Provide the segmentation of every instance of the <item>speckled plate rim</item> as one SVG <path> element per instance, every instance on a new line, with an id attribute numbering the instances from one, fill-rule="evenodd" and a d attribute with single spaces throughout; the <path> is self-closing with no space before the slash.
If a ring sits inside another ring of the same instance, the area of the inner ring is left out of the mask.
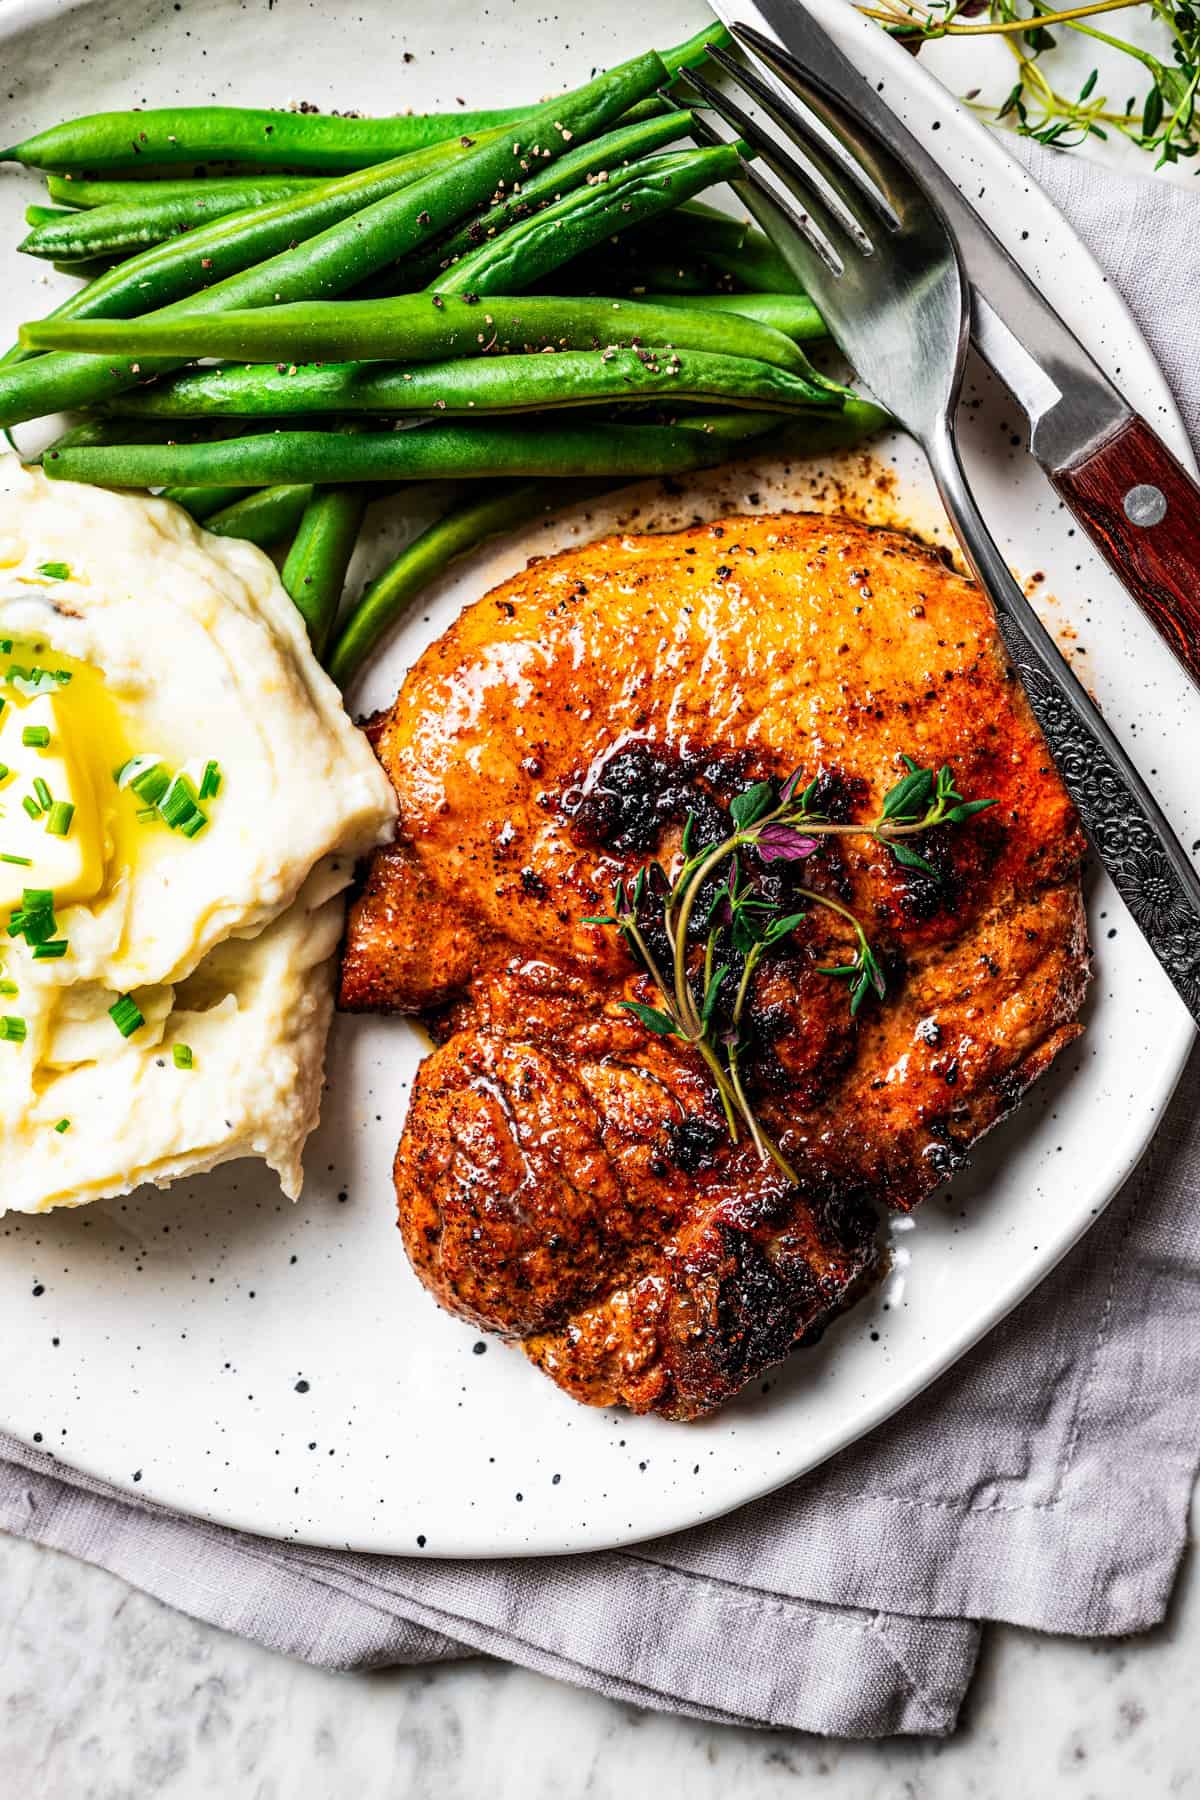
<path id="1" fill-rule="evenodd" d="M 639 1542 L 712 1519 L 774 1490 L 813 1468 L 897 1412 L 971 1348 L 1039 1283 L 1086 1231 L 1139 1162 L 1194 1044 L 1194 1031 L 1181 1007 L 1163 1007 L 1155 1065 L 1145 1084 L 1146 1110 L 1129 1117 L 1126 1127 L 1112 1142 L 1105 1176 L 1044 1240 L 975 1319 L 973 1327 L 909 1362 L 854 1411 L 834 1440 L 824 1439 L 815 1454 L 800 1446 L 769 1469 L 734 1467 L 727 1481 L 690 1501 L 648 1491 L 637 1518 L 621 1529 L 614 1522 L 584 1532 L 568 1531 L 523 1544 L 506 1535 L 431 1543 L 425 1554 L 445 1556 L 551 1555 Z M 991 189 L 984 211 L 1015 257 L 1037 274 L 1017 220 L 1040 226 L 1038 235 L 1070 255 L 1076 289 L 1091 298 L 1072 323 L 1103 364 L 1121 363 L 1121 382 L 1189 467 L 1196 462 L 1165 380 L 1128 309 L 1085 247 L 1043 193 L 991 132 L 947 94 L 928 72 L 840 0 L 809 0 L 847 50 L 879 79 L 882 89 L 936 154 L 956 142 L 964 157 L 960 175 L 982 175 Z M 207 1507 L 191 1478 L 161 1467 L 137 1494 L 238 1528 L 323 1545 L 419 1555 L 424 1548 L 394 1525 L 373 1530 L 347 1520 L 348 1530 L 297 1527 L 294 1520 L 266 1515 L 250 1494 Z M 96 0 L 10 0 L 0 14 L 0 46 L 19 31 L 86 10 Z M 122 1482 L 103 1456 L 71 1453 L 77 1467 L 104 1480 Z M 930 133 L 934 120 L 944 128 L 938 137 Z"/>

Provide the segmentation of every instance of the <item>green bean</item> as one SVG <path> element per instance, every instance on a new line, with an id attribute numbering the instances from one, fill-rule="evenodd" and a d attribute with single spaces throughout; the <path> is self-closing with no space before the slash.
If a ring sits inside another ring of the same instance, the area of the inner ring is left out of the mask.
<path id="1" fill-rule="evenodd" d="M 97 416 L 93 415 L 79 421 L 54 440 L 39 457 L 25 459 L 34 462 L 41 461 L 49 451 L 72 448 L 134 442 L 168 444 L 182 439 L 187 442 L 206 441 L 214 436 L 236 436 L 238 428 L 231 421 L 208 420 L 171 421 L 149 417 L 127 418 Z"/>
<path id="2" fill-rule="evenodd" d="M 670 292 L 653 292 L 646 295 L 646 303 L 652 306 L 684 311 L 690 315 L 726 314 L 754 322 L 779 333 L 798 343 L 827 337 L 827 329 L 816 306 L 807 296 L 789 293 L 780 294 L 762 293 L 677 294 Z"/>
<path id="3" fill-rule="evenodd" d="M 59 205 L 86 210 L 114 204 L 143 205 L 161 199 L 183 200 L 243 194 L 247 196 L 246 205 L 265 204 L 268 200 L 308 192 L 327 183 L 321 176 L 256 175 L 250 174 L 222 177 L 98 180 L 50 173 L 45 179 L 50 200 Z"/>
<path id="4" fill-rule="evenodd" d="M 36 227 L 75 216 L 69 208 L 31 204 L 25 208 L 25 221 L 28 225 Z"/>
<path id="5" fill-rule="evenodd" d="M 110 203 L 81 211 L 39 209 L 48 216 L 38 221 L 28 217 L 38 209 L 30 208 L 26 217 L 35 227 L 17 247 L 20 252 L 53 261 L 79 261 L 105 257 L 121 257 L 180 235 L 212 220 L 295 198 L 295 190 L 273 182 L 208 183 L 208 191 L 195 196 L 152 195 L 146 199 Z M 314 190 L 310 184 L 300 191 L 311 195 Z"/>
<path id="6" fill-rule="evenodd" d="M 0 152 L 0 160 L 57 170 L 113 170 L 214 162 L 246 163 L 258 167 L 286 167 L 334 173 L 352 171 L 436 144 L 523 122 L 536 111 L 528 106 L 476 112 L 404 115 L 373 119 L 231 107 L 210 106 L 99 113 L 64 122 Z M 660 59 L 660 81 L 666 81 L 683 65 L 700 57 L 705 43 L 725 40 L 722 28 L 713 24 Z"/>
<path id="7" fill-rule="evenodd" d="M 363 208 L 470 154 L 456 145 L 419 152 L 335 182 L 318 183 L 308 190 L 246 212 L 215 219 L 186 235 L 186 240 L 152 246 L 102 275 L 68 297 L 49 315 L 50 319 L 124 317 L 161 308 L 298 245 L 344 221 Z M 0 359 L 0 368 L 26 359 L 19 349 Z M 0 380 L 0 408 L 4 405 L 5 385 Z M 17 396 L 25 391 L 18 382 Z"/>
<path id="8" fill-rule="evenodd" d="M 367 501 L 366 489 L 357 486 L 317 488 L 308 504 L 281 573 L 282 583 L 304 620 L 314 652 L 320 658 L 324 653 L 339 607 L 349 564 L 358 540 Z"/>
<path id="9" fill-rule="evenodd" d="M 604 245 L 574 261 L 567 273 L 571 289 L 578 292 L 712 291 L 733 282 L 752 291 L 798 292 L 801 284 L 765 235 L 730 216 L 693 200 L 647 226 L 636 226 L 623 232 L 614 245 Z"/>
<path id="10" fill-rule="evenodd" d="M 160 497 L 173 501 L 189 514 L 197 522 L 202 522 L 218 511 L 245 500 L 245 491 L 240 488 L 211 488 L 177 487 L 164 489 Z"/>
<path id="11" fill-rule="evenodd" d="M 264 549 L 270 549 L 291 538 L 298 528 L 314 492 L 312 484 L 285 484 L 265 487 L 215 511 L 204 521 L 205 529 L 214 534 L 250 542 Z"/>
<path id="12" fill-rule="evenodd" d="M 469 213 L 501 180 L 519 178 L 521 142 L 556 155 L 573 139 L 596 135 L 633 100 L 661 82 L 663 64 L 650 52 L 528 116 L 515 140 L 511 134 L 494 137 L 463 153 L 461 161 L 437 167 L 270 260 L 229 276 L 187 302 L 160 309 L 157 316 L 221 312 L 240 307 L 269 308 L 280 302 L 341 293 Z M 48 412 L 84 406 L 132 385 L 138 377 L 165 372 L 170 362 L 151 369 L 139 360 L 123 365 L 85 357 L 58 356 L 0 368 L 0 425 L 11 424 Z M 145 254 L 152 257 L 192 251 L 204 230 L 237 231 L 240 222 L 317 205 L 324 189 L 312 199 L 277 203 L 257 214 L 237 215 Z"/>
<path id="13" fill-rule="evenodd" d="M 655 256 L 676 256 L 697 259 L 718 273 L 730 276 L 752 291 L 789 293 L 799 291 L 798 279 L 772 241 L 749 223 L 694 201 L 675 209 L 668 220 L 650 230 L 634 228 L 625 242 L 635 257 L 643 249 Z"/>
<path id="14" fill-rule="evenodd" d="M 353 172 L 452 140 L 511 125 L 528 116 L 530 109 L 518 107 L 485 112 L 357 118 L 237 107 L 207 106 L 96 113 L 65 121 L 0 153 L 0 159 L 56 172 L 140 170 L 207 163 L 242 164 L 258 169 L 288 169 L 330 174 Z"/>
<path id="15" fill-rule="evenodd" d="M 51 266 L 57 272 L 91 284 L 115 268 L 117 264 L 113 259 L 102 257 L 77 261 L 54 261 Z"/>
<path id="16" fill-rule="evenodd" d="M 508 424 L 427 426 L 385 433 L 279 432 L 195 445 L 98 446 L 47 452 L 43 466 L 52 479 L 91 482 L 97 486 L 143 488 L 176 485 L 265 485 L 284 481 L 338 483 L 480 478 L 502 473 L 525 476 L 624 476 L 677 473 L 709 466 L 722 458 L 725 434 L 681 427 L 650 425 L 542 425 Z M 777 415 L 745 412 L 738 419 L 746 435 L 769 428 Z"/>
<path id="17" fill-rule="evenodd" d="M 688 131 L 692 116 L 688 111 L 666 110 L 632 125 L 626 124 L 565 155 L 548 168 L 540 170 L 521 182 L 513 194 L 498 199 L 490 209 L 462 226 L 426 251 L 405 260 L 403 273 L 413 286 L 433 282 L 439 272 L 491 239 L 518 220 L 528 217 L 586 181 L 609 178 L 622 165 L 660 148 Z"/>
<path id="18" fill-rule="evenodd" d="M 410 599 L 430 584 L 452 561 L 494 537 L 522 525 L 547 507 L 546 484 L 540 481 L 489 485 L 481 495 L 476 493 L 421 533 L 380 576 L 368 585 L 342 625 L 327 665 L 334 681 L 344 688 L 385 634 L 395 625 Z"/>
<path id="19" fill-rule="evenodd" d="M 755 444 L 755 451 L 777 455 L 812 456 L 832 450 L 852 447 L 894 424 L 891 416 L 873 402 L 852 394 L 846 397 L 843 408 L 837 411 L 813 412 L 802 419 L 790 420 Z"/>
<path id="20" fill-rule="evenodd" d="M 209 356 L 284 363 L 331 360 L 423 362 L 514 350 L 591 349 L 617 344 L 637 344 L 749 357 L 803 373 L 810 367 L 804 355 L 785 334 L 738 312 L 733 295 L 722 308 L 681 307 L 604 299 L 490 295 L 482 302 L 422 293 L 375 301 L 307 302 L 202 315 L 178 310 L 133 321 L 41 321 L 22 328 L 22 343 L 47 350 L 94 352 L 104 367 L 133 353 L 182 361 Z M 798 298 L 783 296 L 795 320 L 802 311 Z M 6 374 L 0 370 L 0 395 Z"/>
<path id="21" fill-rule="evenodd" d="M 441 292 L 478 293 L 521 291 L 577 255 L 629 226 L 661 214 L 697 192 L 736 175 L 741 164 L 737 149 L 730 144 L 659 155 L 613 171 L 607 183 L 575 190 L 460 259 L 430 284 Z"/>
<path id="22" fill-rule="evenodd" d="M 331 413 L 394 415 L 436 413 L 451 417 L 652 401 L 675 406 L 706 399 L 786 410 L 839 404 L 839 394 L 815 375 L 801 375 L 758 360 L 700 352 L 617 349 L 602 351 L 557 351 L 455 360 L 409 366 L 353 363 L 291 365 L 250 364 L 187 372 L 124 396 L 117 402 L 124 416 L 168 419 L 286 417 L 298 414 Z"/>

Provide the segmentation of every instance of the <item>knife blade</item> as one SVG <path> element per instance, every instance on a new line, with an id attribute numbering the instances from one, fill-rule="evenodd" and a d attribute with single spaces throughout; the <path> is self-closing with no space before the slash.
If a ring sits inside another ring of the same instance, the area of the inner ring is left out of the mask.
<path id="1" fill-rule="evenodd" d="M 957 242 L 970 287 L 972 339 L 1029 421 L 1029 449 L 1103 556 L 1195 682 L 1200 685 L 1200 488 L 1092 357 L 949 176 L 798 0 L 713 0 L 713 9 L 742 48 L 748 48 L 783 93 L 798 93 L 830 132 L 835 153 L 841 152 L 835 116 L 822 108 L 823 91 L 853 108 L 920 182 L 942 213 Z"/>

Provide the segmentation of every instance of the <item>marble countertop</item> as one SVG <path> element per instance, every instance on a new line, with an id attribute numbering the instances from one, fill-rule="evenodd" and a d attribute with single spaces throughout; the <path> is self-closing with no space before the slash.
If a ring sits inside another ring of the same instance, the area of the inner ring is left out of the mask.
<path id="1" fill-rule="evenodd" d="M 745 1730 L 656 1715 L 487 1660 L 343 1676 L 289 1661 L 171 1611 L 108 1574 L 28 1543 L 0 1537 L 0 1792 L 43 1800 L 197 1800 L 227 1794 L 243 1800 L 471 1800 L 557 1800 L 564 1793 L 608 1800 L 662 1790 L 698 1800 L 724 1800 L 729 1791 L 760 1800 L 818 1791 L 826 1800 L 1010 1800 L 1014 1793 L 1095 1800 L 1149 1800 L 1200 1794 L 1194 1699 L 1200 1652 L 1200 1563 L 1190 1550 L 1166 1623 L 1143 1637 L 1075 1642 L 993 1625 L 986 1632 L 978 1670 L 956 1735 L 847 1743 L 794 1733 Z M 946 43 L 925 54 L 951 87 L 962 87 L 963 45 Z M 1090 150 L 1129 173 L 1145 173 L 1146 161 L 1119 140 Z M 988 45 L 999 93 L 1012 77 L 999 47 Z M 1085 73 L 1093 50 L 1071 39 L 1073 61 Z M 1183 165 L 1165 175 L 1182 183 L 1192 172 Z"/>
<path id="2" fill-rule="evenodd" d="M 1194 1712 L 1195 1673 L 1200 1657 L 1200 1575 L 1192 1552 L 1166 1625 L 1138 1639 L 1077 1643 L 994 1626 L 989 1632 L 962 1724 L 954 1737 L 856 1743 L 711 1725 L 651 1714 L 488 1660 L 342 1676 L 291 1662 L 170 1611 L 105 1573 L 20 1541 L 0 1538 L 0 1763 L 4 1792 L 46 1800 L 196 1800 L 219 1794 L 247 1800 L 463 1800 L 558 1800 L 563 1793 L 615 1800 L 657 1791 L 720 1800 L 732 1792 L 762 1800 L 819 1790 L 824 1800 L 1008 1800 L 1014 1793 L 1096 1800 L 1152 1800 L 1200 1793 Z"/>

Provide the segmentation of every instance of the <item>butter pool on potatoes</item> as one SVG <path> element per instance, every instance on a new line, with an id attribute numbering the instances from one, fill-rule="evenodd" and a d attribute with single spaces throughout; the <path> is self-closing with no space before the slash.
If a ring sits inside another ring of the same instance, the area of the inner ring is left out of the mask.
<path id="1" fill-rule="evenodd" d="M 253 547 L 209 537 L 172 504 L 54 483 L 8 459 L 0 464 L 0 1025 L 0 1212 L 79 1204 L 151 1180 L 164 1182 L 245 1154 L 265 1157 L 292 1196 L 300 1190 L 302 1146 L 317 1117 L 343 897 L 356 857 L 390 836 L 396 807 L 386 779 L 309 648 L 305 631 L 269 560 Z M 155 771 L 146 781 L 129 780 L 130 767 Z"/>

